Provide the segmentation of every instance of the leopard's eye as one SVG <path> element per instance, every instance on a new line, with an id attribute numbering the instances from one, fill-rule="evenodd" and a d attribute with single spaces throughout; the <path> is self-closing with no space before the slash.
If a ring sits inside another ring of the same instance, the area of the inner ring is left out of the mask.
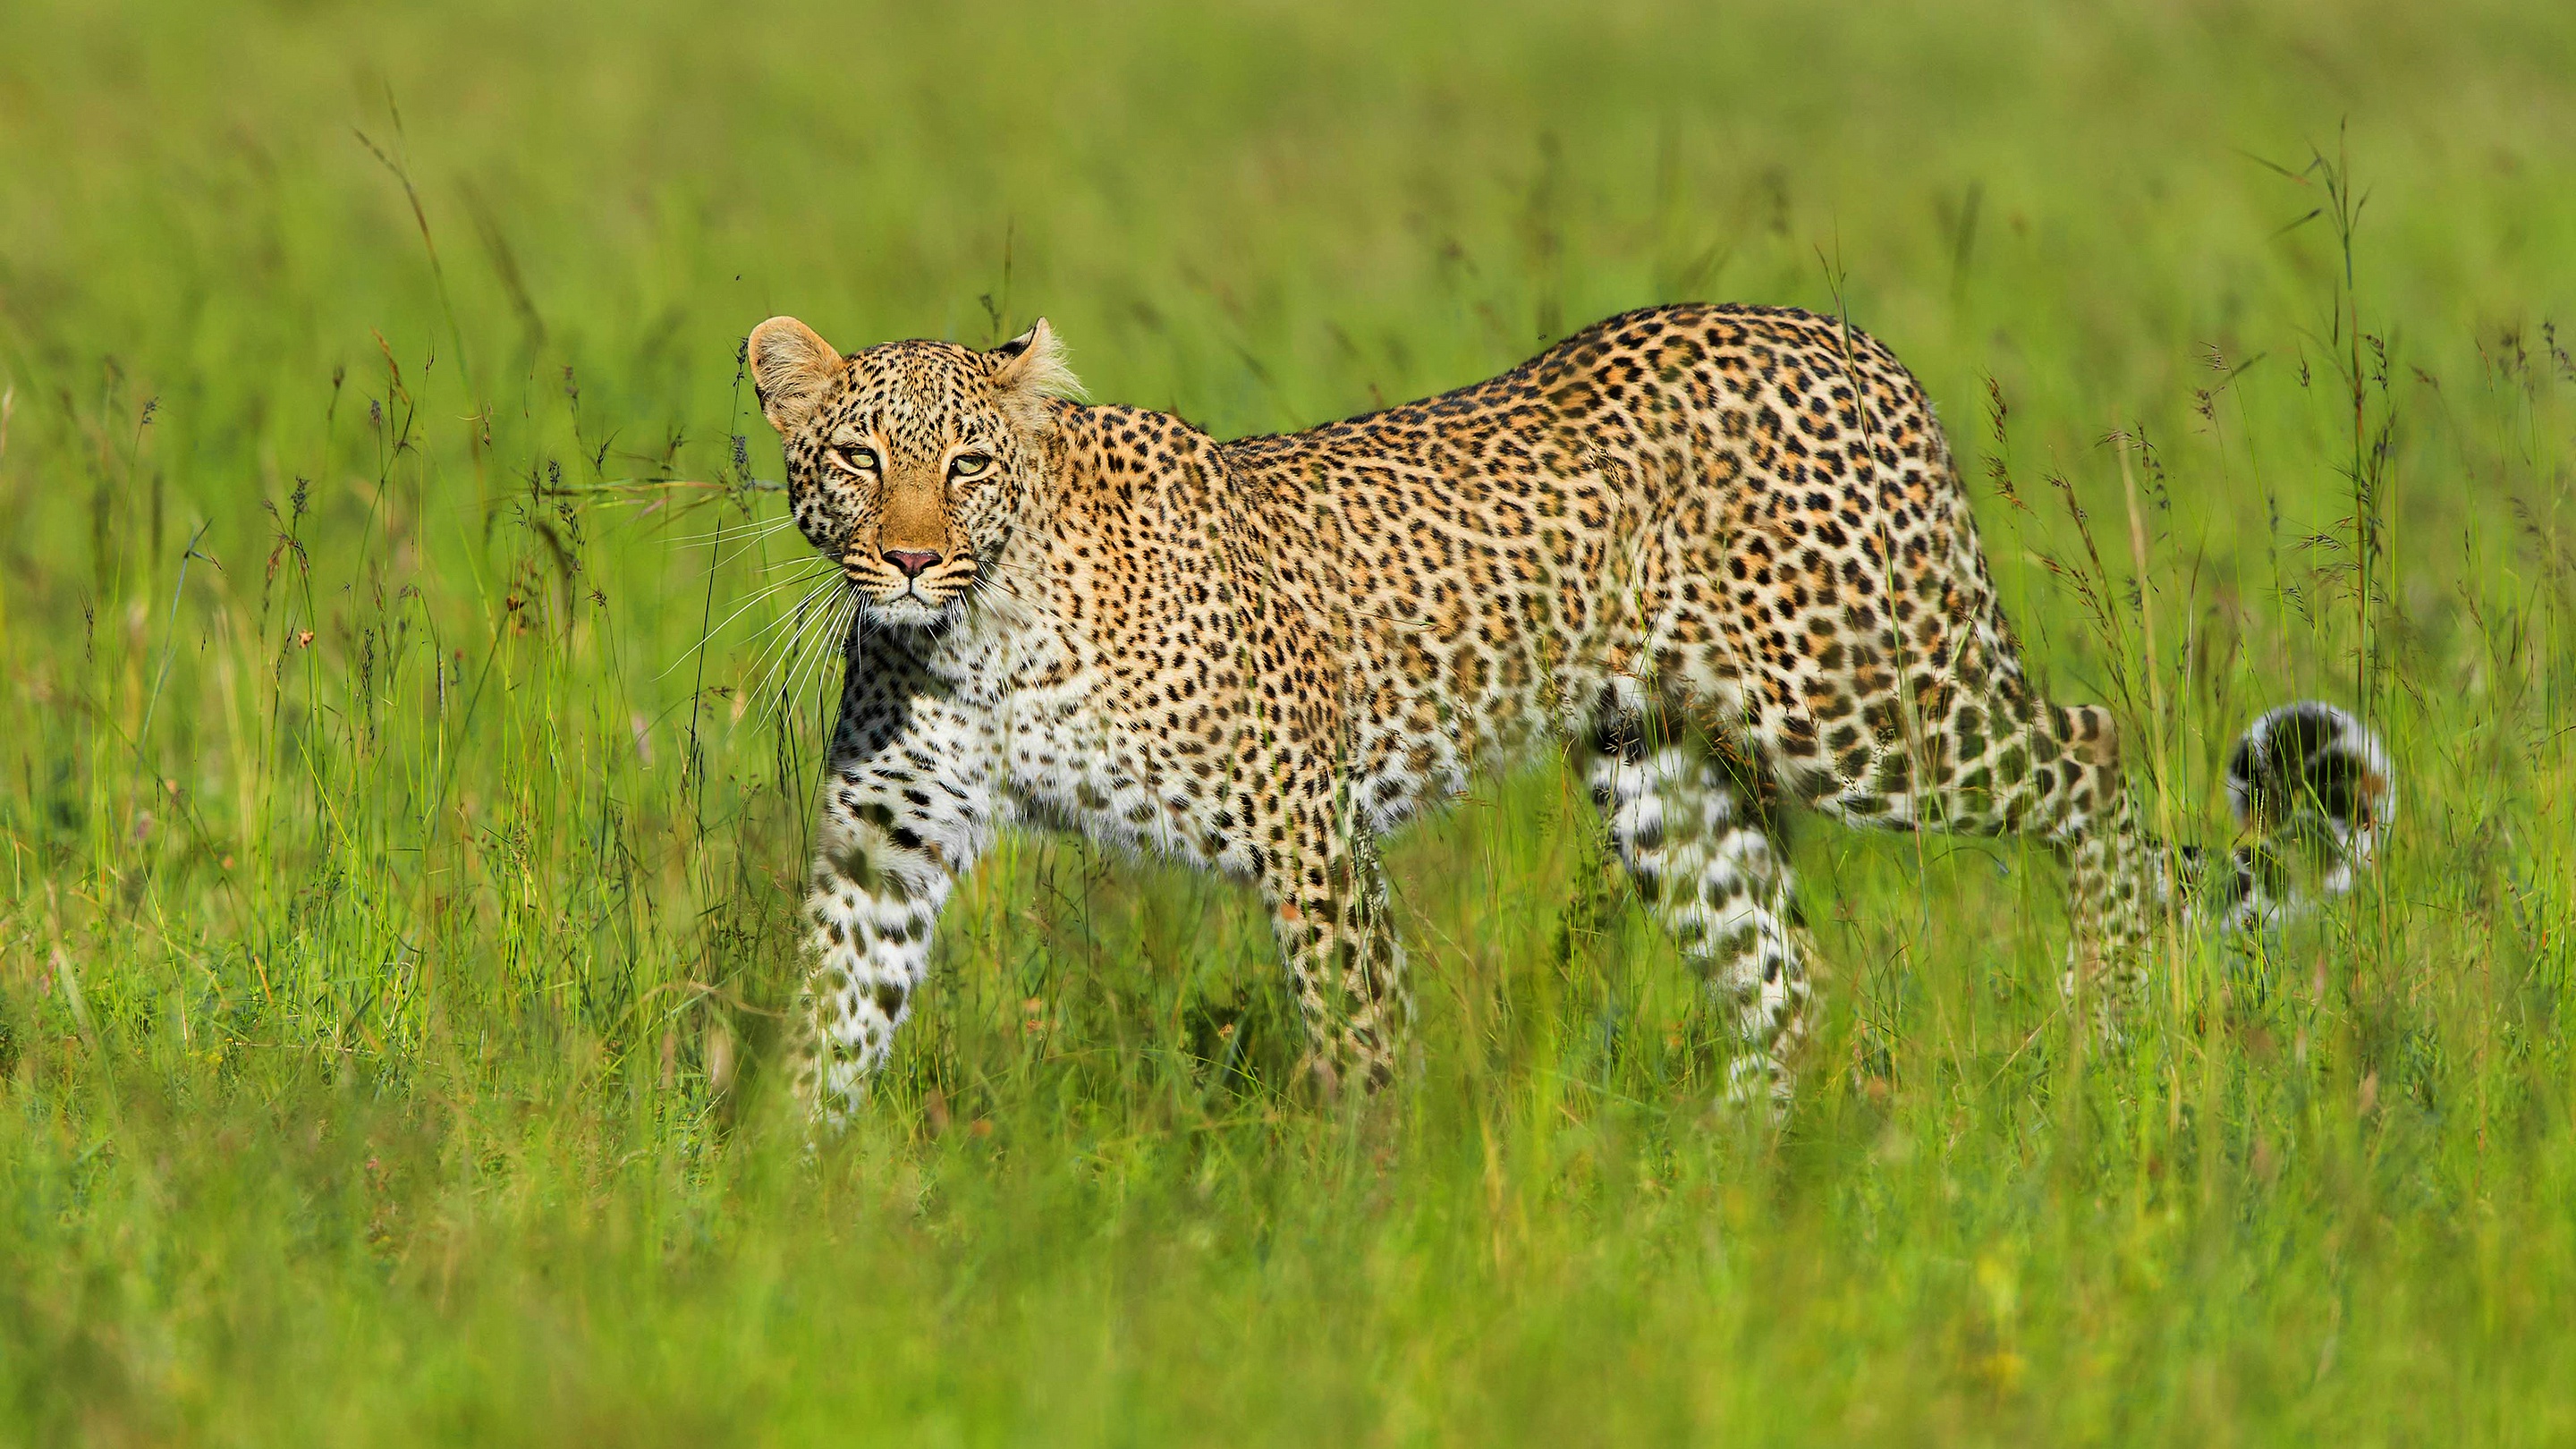
<path id="1" fill-rule="evenodd" d="M 834 465 L 851 474 L 863 476 L 876 472 L 880 466 L 877 454 L 871 449 L 864 447 L 837 447 L 830 450 L 828 456 Z"/>
<path id="2" fill-rule="evenodd" d="M 969 453 L 960 455 L 951 461 L 949 470 L 952 478 L 963 480 L 978 478 L 990 472 L 993 462 L 990 456 L 977 453 Z"/>

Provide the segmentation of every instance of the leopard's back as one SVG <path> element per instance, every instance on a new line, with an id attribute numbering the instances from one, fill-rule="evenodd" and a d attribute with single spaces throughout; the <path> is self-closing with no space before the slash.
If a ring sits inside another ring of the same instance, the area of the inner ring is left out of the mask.
<path id="1" fill-rule="evenodd" d="M 1834 320 L 1790 309 L 1679 305 L 1614 316 L 1498 378 L 1421 402 L 1293 434 L 1226 444 L 1226 464 L 1260 501 L 1268 543 L 1316 581 L 1307 606 L 1330 623 L 1367 802 L 1386 822 L 1458 789 L 1484 757 L 1500 762 L 1584 724 L 1620 693 L 1693 700 L 1696 727 L 1743 736 L 1808 796 L 1852 795 L 1907 730 L 1909 712 L 1949 705 L 1940 688 L 1960 673 L 2010 672 L 2011 655 L 1948 450 L 1919 386 L 1883 346 Z"/>

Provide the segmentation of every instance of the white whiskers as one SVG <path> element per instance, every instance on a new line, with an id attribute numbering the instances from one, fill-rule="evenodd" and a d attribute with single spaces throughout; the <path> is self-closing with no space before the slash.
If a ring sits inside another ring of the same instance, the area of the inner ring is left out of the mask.
<path id="1" fill-rule="evenodd" d="M 809 691 L 824 685 L 832 660 L 843 656 L 860 601 L 859 593 L 844 581 L 818 602 L 811 593 L 792 616 L 795 625 L 781 636 L 778 646 L 763 655 L 766 665 L 754 694 L 761 707 L 757 725 L 764 730 L 784 715 L 791 701 L 812 697 Z"/>
<path id="2" fill-rule="evenodd" d="M 806 591 L 796 607 L 800 609 L 820 593 L 823 584 L 840 576 L 840 569 L 828 560 L 808 559 L 804 570 L 755 589 L 732 607 L 725 617 L 702 635 L 698 643 L 663 671 L 663 677 L 700 655 L 747 612 L 789 590 L 801 587 Z M 764 626 L 753 634 L 752 641 L 756 641 L 795 614 L 793 609 L 789 614 Z"/>

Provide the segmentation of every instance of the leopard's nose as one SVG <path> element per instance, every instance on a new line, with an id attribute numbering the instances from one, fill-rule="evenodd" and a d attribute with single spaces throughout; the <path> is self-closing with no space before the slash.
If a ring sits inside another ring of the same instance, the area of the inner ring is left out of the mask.
<path id="1" fill-rule="evenodd" d="M 883 559 L 896 567 L 908 577 L 917 577 L 925 570 L 939 562 L 941 557 L 937 552 L 897 550 L 885 550 L 882 555 Z"/>

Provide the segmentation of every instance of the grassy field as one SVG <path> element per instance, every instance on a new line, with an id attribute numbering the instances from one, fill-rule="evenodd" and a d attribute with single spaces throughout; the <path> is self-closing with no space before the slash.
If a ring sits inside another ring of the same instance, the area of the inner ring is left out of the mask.
<path id="1" fill-rule="evenodd" d="M 2567 1443 L 2576 1440 L 2576 12 L 2550 3 L 1955 3 L 1838 17 L 1818 5 L 878 6 L 162 4 L 16 0 L 0 18 L 0 1441 L 130 1443 Z M 2130 1050 L 2094 1050 L 2061 1012 L 2055 863 L 2017 846 L 1800 833 L 1832 1011 L 1796 1116 L 1777 1134 L 1718 1119 L 1686 976 L 1597 855 L 1590 807 L 1558 771 L 1498 782 L 1390 857 L 1423 1000 L 1424 1073 L 1390 1100 L 1319 1110 L 1282 1087 L 1293 1029 L 1257 905 L 1231 888 L 1043 836 L 1013 839 L 948 909 L 938 977 L 867 1120 L 811 1157 L 772 1070 L 827 685 L 776 652 L 779 467 L 733 357 L 751 323 L 792 310 L 844 345 L 914 334 L 994 341 L 1047 314 L 1097 398 L 1173 408 L 1224 435 L 1292 427 L 1483 377 L 1600 314 L 1693 297 L 1840 311 L 1907 357 L 1943 408 L 2004 591 L 2050 692 L 2124 712 L 2150 810 L 2186 838 L 2227 839 L 2215 768 L 2246 719 L 2293 696 L 2366 708 L 2402 758 L 2402 829 L 2368 889 L 2253 953 L 2195 949 L 2169 963 Z"/>

